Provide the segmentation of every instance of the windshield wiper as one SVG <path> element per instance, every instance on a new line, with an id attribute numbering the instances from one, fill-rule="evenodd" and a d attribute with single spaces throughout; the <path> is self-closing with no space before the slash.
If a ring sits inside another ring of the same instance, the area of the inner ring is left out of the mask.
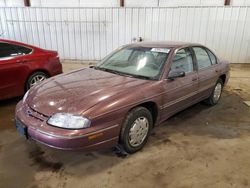
<path id="1" fill-rule="evenodd" d="M 105 68 L 101 67 L 95 67 L 96 70 L 101 70 L 112 73 L 120 75 L 127 75 L 122 73 L 121 72 L 110 69 Z"/>
<path id="2" fill-rule="evenodd" d="M 112 73 L 116 74 L 123 75 L 121 72 L 109 69 L 106 69 L 106 71 Z"/>
<path id="3" fill-rule="evenodd" d="M 105 68 L 101 67 L 95 67 L 95 69 L 100 70 L 101 70 L 112 73 L 119 75 L 131 77 L 143 79 L 150 80 L 154 80 L 154 79 L 153 77 L 149 77 L 141 75 L 137 75 L 126 73 L 121 72 L 110 69 Z"/>
<path id="4" fill-rule="evenodd" d="M 149 80 L 153 80 L 153 78 L 141 75 L 130 75 L 133 77 L 143 79 Z"/>
<path id="5" fill-rule="evenodd" d="M 105 71 L 108 72 L 110 70 L 102 67 L 94 67 L 94 69 L 99 70 Z"/>

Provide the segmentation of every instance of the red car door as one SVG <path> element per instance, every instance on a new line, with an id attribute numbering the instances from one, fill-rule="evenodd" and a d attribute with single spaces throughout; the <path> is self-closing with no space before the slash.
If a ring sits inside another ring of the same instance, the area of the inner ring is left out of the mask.
<path id="1" fill-rule="evenodd" d="M 184 71 L 186 76 L 182 77 L 178 77 L 174 79 L 166 79 L 163 87 L 165 91 L 168 91 L 164 94 L 163 101 L 163 106 L 161 107 L 163 111 L 163 119 L 168 117 L 181 110 L 184 109 L 197 101 L 198 81 L 198 76 L 193 59 L 192 54 L 189 48 L 182 48 L 184 49 L 179 49 L 176 53 L 172 61 L 171 68 L 169 74 L 170 75 L 172 70 L 173 71 Z"/>
<path id="2" fill-rule="evenodd" d="M 2 43 L 1 41 L 0 46 L 0 100 L 3 99 L 21 95 L 24 91 L 24 82 L 27 69 L 24 62 L 24 58 L 22 54 L 18 54 L 16 47 L 14 45 L 7 43 Z"/>

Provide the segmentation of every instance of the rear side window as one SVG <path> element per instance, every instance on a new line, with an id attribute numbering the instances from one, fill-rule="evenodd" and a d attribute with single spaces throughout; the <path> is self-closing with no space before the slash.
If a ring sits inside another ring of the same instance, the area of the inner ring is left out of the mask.
<path id="1" fill-rule="evenodd" d="M 24 55 L 31 53 L 32 49 L 17 45 L 6 43 L 0 42 L 0 58 L 9 57 Z"/>
<path id="2" fill-rule="evenodd" d="M 211 62 L 207 52 L 206 51 L 206 50 L 200 47 L 193 47 L 193 49 L 195 53 L 196 59 L 197 59 L 198 69 L 203 69 L 208 67 L 211 66 Z"/>
<path id="3" fill-rule="evenodd" d="M 212 65 L 217 64 L 217 60 L 215 56 L 211 51 L 207 49 L 207 51 L 211 60 L 212 64 Z"/>

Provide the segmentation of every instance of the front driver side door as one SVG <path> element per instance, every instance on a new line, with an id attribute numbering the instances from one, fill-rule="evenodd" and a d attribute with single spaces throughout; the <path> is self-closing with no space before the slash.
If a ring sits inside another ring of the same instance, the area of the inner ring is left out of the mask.
<path id="1" fill-rule="evenodd" d="M 162 119 L 167 118 L 177 112 L 183 109 L 192 104 L 197 100 L 196 97 L 198 90 L 198 76 L 195 65 L 194 66 L 193 56 L 191 52 L 190 48 L 182 48 L 177 51 L 172 61 L 171 67 L 169 73 L 172 71 L 181 70 L 185 72 L 185 76 L 176 78 L 173 80 L 168 79 L 164 80 L 164 90 L 166 91 L 163 98 L 163 103 L 162 107 L 163 115 Z"/>

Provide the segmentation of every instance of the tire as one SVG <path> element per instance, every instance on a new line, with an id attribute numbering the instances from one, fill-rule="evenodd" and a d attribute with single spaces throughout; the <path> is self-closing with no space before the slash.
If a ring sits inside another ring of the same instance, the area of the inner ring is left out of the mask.
<path id="1" fill-rule="evenodd" d="M 48 75 L 46 73 L 39 71 L 37 72 L 36 72 L 29 76 L 29 77 L 26 83 L 26 91 L 30 89 L 31 87 L 44 80 L 48 78 Z"/>
<path id="2" fill-rule="evenodd" d="M 120 137 L 120 142 L 126 152 L 131 154 L 136 152 L 142 149 L 146 143 L 150 134 L 151 130 L 153 126 L 153 120 L 152 115 L 149 110 L 144 107 L 136 107 L 129 112 L 125 118 L 123 123 L 122 126 Z"/>
<path id="3" fill-rule="evenodd" d="M 223 87 L 223 83 L 222 79 L 219 78 L 218 81 L 217 81 L 212 93 L 211 94 L 205 101 L 205 103 L 212 106 L 217 104 L 220 99 L 222 92 Z"/>

